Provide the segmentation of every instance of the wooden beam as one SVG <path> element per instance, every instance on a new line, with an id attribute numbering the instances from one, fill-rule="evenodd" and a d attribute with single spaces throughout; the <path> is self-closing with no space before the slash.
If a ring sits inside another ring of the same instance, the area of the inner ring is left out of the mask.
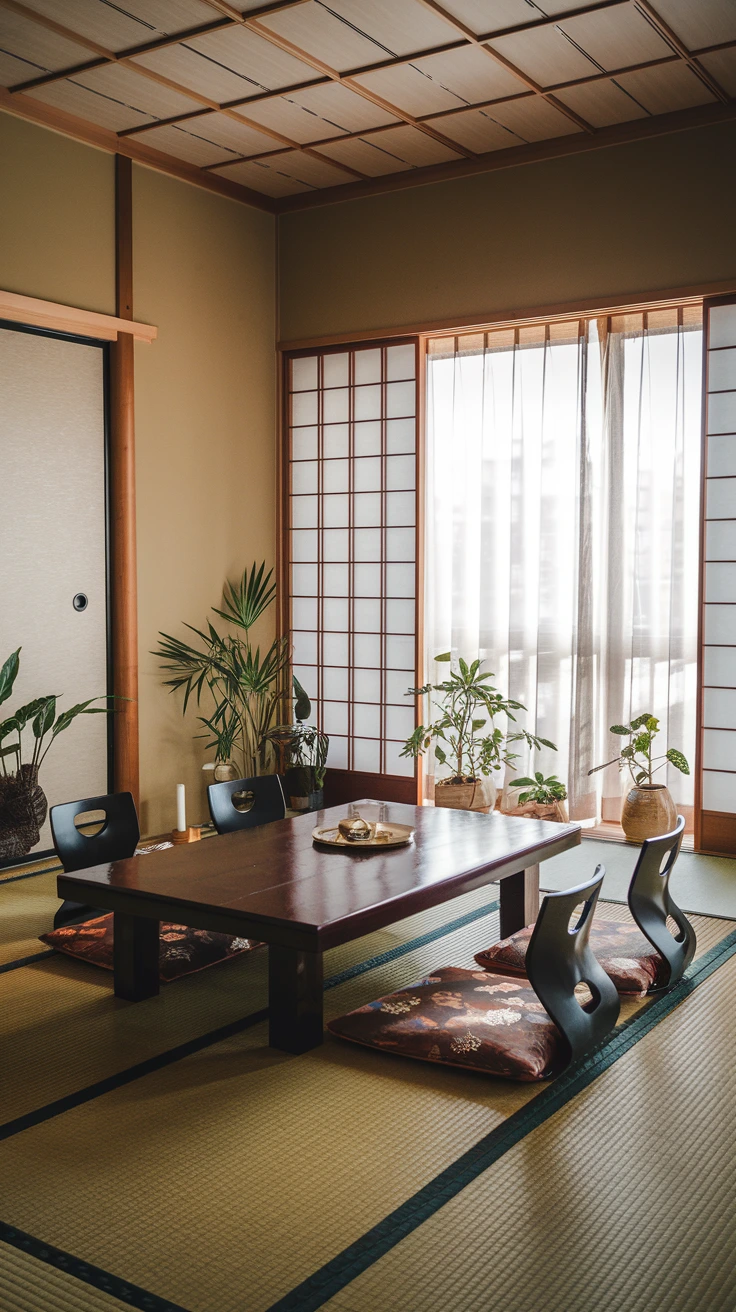
<path id="1" fill-rule="evenodd" d="M 721 103 L 728 103 L 730 98 L 714 77 L 703 67 L 687 48 L 677 35 L 661 17 L 649 0 L 637 0 L 637 6 L 651 24 L 695 74 L 717 98 Z"/>
<path id="2" fill-rule="evenodd" d="M 134 363 L 134 342 L 130 334 L 121 335 L 111 350 L 111 430 L 110 434 L 111 580 L 113 694 L 123 700 L 117 703 L 114 718 L 114 791 L 130 791 L 139 806 L 138 633 L 135 478 Z M 127 156 L 115 155 L 116 264 L 116 310 L 121 318 L 132 319 L 133 305 L 132 246 L 132 162 Z"/>
<path id="3" fill-rule="evenodd" d="M 117 341 L 120 334 L 130 335 L 134 339 L 149 343 L 156 339 L 157 330 L 154 326 L 141 323 L 125 318 L 98 313 L 5 291 L 0 291 L 0 318 L 33 326 L 52 329 L 98 340 Z"/>

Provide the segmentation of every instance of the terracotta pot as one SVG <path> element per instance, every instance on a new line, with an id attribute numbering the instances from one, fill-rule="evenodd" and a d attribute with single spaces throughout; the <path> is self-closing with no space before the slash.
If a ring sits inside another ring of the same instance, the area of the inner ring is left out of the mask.
<path id="1" fill-rule="evenodd" d="M 562 823 L 567 823 L 569 818 L 566 801 L 562 800 L 547 804 L 529 801 L 521 806 L 503 809 L 503 813 L 512 816 L 524 817 Z"/>
<path id="2" fill-rule="evenodd" d="M 496 788 L 491 778 L 482 778 L 474 783 L 455 784 L 451 783 L 436 783 L 435 788 L 435 806 L 486 812 L 492 811 L 496 796 Z"/>
<path id="3" fill-rule="evenodd" d="M 667 787 L 661 784 L 632 786 L 623 802 L 621 818 L 621 824 L 627 838 L 636 842 L 642 842 L 646 839 L 671 832 L 675 827 L 677 820 L 677 813 L 675 805 Z"/>

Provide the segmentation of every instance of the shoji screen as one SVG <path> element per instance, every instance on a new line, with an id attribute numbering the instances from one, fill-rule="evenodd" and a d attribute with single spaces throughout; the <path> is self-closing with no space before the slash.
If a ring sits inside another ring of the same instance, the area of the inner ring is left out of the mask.
<path id="1" fill-rule="evenodd" d="M 705 305 L 706 355 L 704 580 L 703 585 L 703 677 L 701 763 L 702 814 L 699 846 L 707 850 L 736 854 L 736 297 Z"/>
<path id="2" fill-rule="evenodd" d="M 414 701 L 404 695 L 414 683 L 417 664 L 416 510 L 417 503 L 417 345 L 412 341 L 300 353 L 286 358 L 287 482 L 287 530 L 285 582 L 288 589 L 295 672 L 313 700 L 314 718 L 329 736 L 327 802 L 371 795 L 391 800 L 416 800 L 415 764 L 399 753 L 415 722 Z"/>

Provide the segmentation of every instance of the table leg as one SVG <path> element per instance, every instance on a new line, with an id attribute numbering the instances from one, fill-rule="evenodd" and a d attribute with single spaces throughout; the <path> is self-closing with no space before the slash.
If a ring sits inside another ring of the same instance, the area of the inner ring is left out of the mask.
<path id="1" fill-rule="evenodd" d="M 539 865 L 537 864 L 500 880 L 500 938 L 506 938 L 535 921 L 539 910 Z"/>
<path id="2" fill-rule="evenodd" d="M 115 911 L 113 952 L 114 972 L 114 991 L 116 996 L 135 1003 L 159 994 L 159 922 L 156 920 Z"/>
<path id="3" fill-rule="evenodd" d="M 269 944 L 269 1046 L 298 1055 L 323 1043 L 323 958 L 321 952 L 306 952 Z"/>

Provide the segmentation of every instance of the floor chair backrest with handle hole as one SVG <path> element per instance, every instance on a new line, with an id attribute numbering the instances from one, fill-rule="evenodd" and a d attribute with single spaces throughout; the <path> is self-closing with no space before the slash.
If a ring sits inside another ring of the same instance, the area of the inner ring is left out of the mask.
<path id="1" fill-rule="evenodd" d="M 211 784 L 208 788 L 208 799 L 211 816 L 218 834 L 225 834 L 262 825 L 285 817 L 286 807 L 280 779 L 276 774 Z"/>
<path id="2" fill-rule="evenodd" d="M 568 890 L 547 894 L 543 899 L 527 951 L 527 976 L 540 1001 L 562 1035 L 572 1060 L 576 1060 L 605 1037 L 616 1023 L 620 1008 L 618 993 L 613 983 L 599 963 L 590 946 L 590 931 L 605 872 L 599 864 L 592 880 Z M 579 984 L 586 984 L 592 996 L 584 1006 L 574 992 Z M 571 926 L 571 917 L 581 902 L 583 906 L 575 924 Z"/>
<path id="3" fill-rule="evenodd" d="M 50 811 L 50 821 L 55 848 L 66 874 L 114 860 L 120 860 L 133 856 L 140 837 L 140 827 L 132 793 L 124 792 L 79 800 L 54 806 Z M 106 914 L 104 910 L 65 900 L 54 917 L 54 929 Z M 106 817 L 97 832 L 86 834 L 75 824 L 79 815 L 103 811 Z"/>
<path id="4" fill-rule="evenodd" d="M 670 987 L 678 982 L 692 960 L 696 949 L 696 935 L 693 927 L 673 900 L 669 892 L 670 877 L 681 848 L 685 825 L 684 816 L 678 816 L 675 829 L 668 834 L 644 840 L 628 892 L 628 904 L 633 917 L 641 931 L 664 960 L 669 970 L 666 986 Z M 673 935 L 667 925 L 668 916 L 676 923 L 678 933 Z"/>

